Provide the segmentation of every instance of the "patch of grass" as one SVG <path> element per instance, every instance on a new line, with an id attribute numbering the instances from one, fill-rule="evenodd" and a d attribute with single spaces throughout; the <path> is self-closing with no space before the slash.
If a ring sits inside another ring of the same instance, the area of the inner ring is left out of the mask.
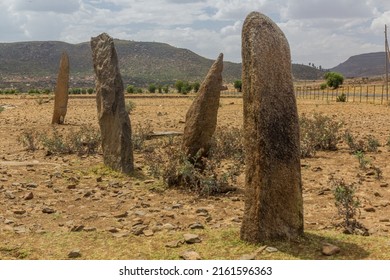
<path id="1" fill-rule="evenodd" d="M 0 106 L 0 113 L 4 111 L 6 109 L 2 106 Z"/>
<path id="2" fill-rule="evenodd" d="M 346 102 L 346 96 L 343 92 L 341 95 L 337 96 L 336 101 L 337 102 Z"/>
<path id="3" fill-rule="evenodd" d="M 136 108 L 136 103 L 134 101 L 130 100 L 128 100 L 125 105 L 125 109 L 128 114 L 131 114 Z"/>
<path id="4" fill-rule="evenodd" d="M 9 245 L 0 247 L 0 255 L 2 259 L 14 259 L 21 252 L 27 253 L 23 259 L 67 259 L 68 252 L 75 248 L 79 248 L 82 255 L 81 259 L 97 260 L 108 259 L 118 260 L 122 259 L 167 260 L 173 260 L 180 259 L 179 255 L 186 250 L 193 250 L 199 253 L 203 260 L 221 259 L 226 260 L 236 260 L 245 254 L 251 254 L 264 245 L 276 247 L 279 252 L 271 253 L 263 252 L 257 255 L 256 259 L 273 260 L 287 260 L 291 259 L 312 260 L 328 259 L 333 260 L 356 260 L 369 259 L 386 260 L 390 259 L 390 250 L 383 250 L 383 245 L 388 243 L 387 237 L 373 236 L 346 235 L 333 231 L 307 231 L 303 237 L 296 241 L 284 242 L 273 241 L 255 245 L 240 240 L 238 226 L 229 228 L 196 230 L 203 242 L 190 245 L 184 244 L 177 248 L 168 248 L 164 245 L 171 241 L 183 239 L 183 231 L 166 233 L 161 231 L 150 237 L 129 235 L 128 237 L 117 238 L 106 232 L 66 232 L 39 234 L 26 234 L 20 235 L 4 232 L 0 233 L 1 240 L 9 240 Z M 321 249 L 324 243 L 331 243 L 341 248 L 340 253 L 330 257 L 322 256 Z M 51 244 L 50 248 L 45 245 Z M 22 246 L 16 244 L 23 244 Z"/>
<path id="5" fill-rule="evenodd" d="M 368 168 L 368 166 L 370 163 L 370 162 L 365 156 L 364 152 L 360 151 L 357 151 L 355 154 L 355 155 L 357 158 L 359 162 L 359 167 L 364 170 Z"/>

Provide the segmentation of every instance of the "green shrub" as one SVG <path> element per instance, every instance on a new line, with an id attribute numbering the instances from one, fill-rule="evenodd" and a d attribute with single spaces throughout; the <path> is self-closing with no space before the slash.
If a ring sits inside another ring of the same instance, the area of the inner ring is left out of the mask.
<path id="1" fill-rule="evenodd" d="M 359 162 L 359 166 L 360 168 L 365 170 L 370 163 L 370 162 L 365 156 L 364 152 L 360 151 L 357 151 L 355 154 L 355 155 L 357 158 Z"/>
<path id="2" fill-rule="evenodd" d="M 322 83 L 320 86 L 321 91 L 322 90 L 325 90 L 327 88 L 327 84 L 326 83 Z"/>
<path id="3" fill-rule="evenodd" d="M 344 133 L 344 139 L 346 142 L 351 151 L 351 153 L 355 154 L 358 152 L 377 152 L 380 145 L 379 141 L 373 136 L 369 134 L 365 140 L 361 139 L 356 139 L 354 135 L 348 130 Z"/>
<path id="4" fill-rule="evenodd" d="M 101 136 L 100 131 L 95 129 L 90 126 L 84 125 L 79 130 L 75 131 L 71 131 L 67 138 L 69 142 L 69 146 L 71 147 L 71 153 L 75 153 L 79 155 L 91 155 L 97 153 L 101 144 Z"/>
<path id="5" fill-rule="evenodd" d="M 336 150 L 339 138 L 339 129 L 344 125 L 340 122 L 335 122 L 329 117 L 317 113 L 311 118 L 309 118 L 304 115 L 301 116 L 299 120 L 300 126 L 301 150 L 301 158 L 314 156 L 317 150 Z"/>
<path id="6" fill-rule="evenodd" d="M 6 109 L 2 106 L 0 106 L 0 113 L 4 111 Z"/>
<path id="7" fill-rule="evenodd" d="M 51 135 L 43 134 L 41 136 L 41 140 L 43 147 L 47 149 L 48 154 L 71 154 L 72 152 L 72 148 L 69 142 L 67 142 L 63 136 L 59 133 L 57 129 L 53 128 L 52 134 Z"/>
<path id="8" fill-rule="evenodd" d="M 337 208 L 339 216 L 343 218 L 343 222 L 341 224 L 344 228 L 346 233 L 358 233 L 364 235 L 368 234 L 367 230 L 357 221 L 356 217 L 359 212 L 360 203 L 359 199 L 355 196 L 356 188 L 353 184 L 349 184 L 345 183 L 343 179 L 337 179 L 331 178 L 331 183 L 333 187 L 333 192 L 335 200 L 335 204 Z"/>
<path id="9" fill-rule="evenodd" d="M 93 88 L 88 88 L 87 91 L 88 94 L 93 94 L 94 90 Z"/>
<path id="10" fill-rule="evenodd" d="M 346 96 L 343 92 L 341 95 L 337 96 L 336 101 L 337 102 L 346 102 Z"/>
<path id="11" fill-rule="evenodd" d="M 126 92 L 129 93 L 134 93 L 135 91 L 135 89 L 133 85 L 128 85 L 126 89 Z"/>
<path id="12" fill-rule="evenodd" d="M 148 91 L 151 93 L 155 93 L 157 88 L 155 84 L 150 84 L 148 87 Z"/>
<path id="13" fill-rule="evenodd" d="M 164 85 L 162 89 L 164 93 L 168 93 L 169 91 L 169 85 L 165 85 L 165 87 Z"/>

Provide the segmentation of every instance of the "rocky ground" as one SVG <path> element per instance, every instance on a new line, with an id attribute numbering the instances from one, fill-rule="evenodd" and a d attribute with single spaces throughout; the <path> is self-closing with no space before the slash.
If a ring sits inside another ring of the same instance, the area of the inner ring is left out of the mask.
<path id="1" fill-rule="evenodd" d="M 49 155 L 42 149 L 32 152 L 27 152 L 17 140 L 21 133 L 29 129 L 43 133 L 52 130 L 51 119 L 54 102 L 46 97 L 42 99 L 18 96 L 7 99 L 0 97 L 0 103 L 5 109 L 0 116 L 0 234 L 28 235 L 38 233 L 83 232 L 104 232 L 116 237 L 136 236 L 152 238 L 171 232 L 192 233 L 197 229 L 239 229 L 243 213 L 243 175 L 238 178 L 237 190 L 222 195 L 203 197 L 181 190 L 163 189 L 159 181 L 149 176 L 142 153 L 136 151 L 135 158 L 138 171 L 135 177 L 122 176 L 103 167 L 101 155 L 85 156 L 69 155 L 63 156 Z M 335 229 L 335 225 L 339 220 L 331 186 L 329 180 L 331 176 L 342 179 L 349 183 L 356 183 L 358 196 L 361 202 L 359 221 L 367 228 L 371 236 L 389 236 L 390 224 L 390 167 L 388 163 L 389 151 L 386 144 L 390 135 L 390 107 L 384 105 L 327 103 L 323 101 L 298 100 L 299 113 L 309 115 L 319 112 L 344 123 L 343 127 L 360 137 L 374 135 L 381 144 L 377 153 L 365 153 L 372 166 L 380 168 L 382 175 L 379 179 L 371 168 L 363 169 L 359 167 L 358 159 L 351 153 L 344 141 L 340 140 L 337 151 L 318 152 L 315 157 L 302 160 L 302 168 L 305 226 L 307 230 Z M 191 103 L 192 98 L 132 98 L 137 107 L 131 114 L 132 127 L 150 125 L 154 131 L 183 131 L 185 114 Z M 85 125 L 97 128 L 95 100 L 90 98 L 70 98 L 65 125 L 55 126 L 60 132 L 68 132 Z M 240 127 L 242 123 L 242 98 L 222 98 L 217 125 L 229 127 Z M 52 258 L 44 250 L 41 255 L 32 255 L 31 258 Z M 180 246 L 180 241 L 175 239 L 168 242 L 166 246 Z M 198 236 L 186 236 L 187 242 L 199 242 Z M 12 241 L 0 240 L 0 249 Z M 0 258 L 10 258 L 1 249 Z"/>

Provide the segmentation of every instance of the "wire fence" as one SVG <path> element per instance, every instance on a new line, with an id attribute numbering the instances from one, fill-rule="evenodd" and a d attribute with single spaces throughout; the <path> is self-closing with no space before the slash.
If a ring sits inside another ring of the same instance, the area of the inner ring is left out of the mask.
<path id="1" fill-rule="evenodd" d="M 320 87 L 306 86 L 297 86 L 294 88 L 295 94 L 297 99 L 308 99 L 332 101 L 336 101 L 341 99 L 342 101 L 349 102 L 369 103 L 378 104 L 387 104 L 389 100 L 389 94 L 387 90 L 385 85 L 366 85 L 356 86 L 352 85 L 350 86 L 346 85 L 348 86 L 343 86 L 337 89 L 329 89 L 331 88 L 321 89 Z"/>

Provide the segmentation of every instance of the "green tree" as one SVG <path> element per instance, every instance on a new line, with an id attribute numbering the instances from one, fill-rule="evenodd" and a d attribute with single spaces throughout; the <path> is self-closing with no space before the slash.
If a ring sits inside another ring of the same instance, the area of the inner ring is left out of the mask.
<path id="1" fill-rule="evenodd" d="M 238 90 L 238 92 L 241 92 L 242 90 L 242 82 L 241 80 L 237 80 L 235 81 L 234 82 L 234 88 Z"/>
<path id="2" fill-rule="evenodd" d="M 135 89 L 134 91 L 134 86 L 132 85 L 128 85 L 126 89 L 126 92 L 129 93 L 134 93 Z"/>
<path id="3" fill-rule="evenodd" d="M 169 85 L 164 85 L 166 86 L 162 86 L 164 87 L 162 88 L 164 93 L 168 93 L 169 91 Z"/>
<path id="4" fill-rule="evenodd" d="M 343 84 L 344 78 L 342 75 L 342 74 L 335 72 L 327 72 L 324 77 L 326 80 L 326 82 L 329 87 L 334 87 L 332 88 L 336 89 L 341 85 Z"/>
<path id="5" fill-rule="evenodd" d="M 176 80 L 175 87 L 177 89 L 178 93 L 182 93 L 183 85 L 184 87 L 184 82 L 180 80 L 178 80 L 177 82 Z"/>
<path id="6" fill-rule="evenodd" d="M 200 83 L 199 82 L 195 82 L 195 84 L 194 82 L 192 86 L 193 88 L 195 93 L 197 93 L 200 87 Z"/>
<path id="7" fill-rule="evenodd" d="M 158 85 L 157 89 L 158 87 L 158 93 L 162 93 L 163 86 L 162 85 Z"/>
<path id="8" fill-rule="evenodd" d="M 148 88 L 148 91 L 151 93 L 155 93 L 157 88 L 155 84 L 150 84 Z"/>

